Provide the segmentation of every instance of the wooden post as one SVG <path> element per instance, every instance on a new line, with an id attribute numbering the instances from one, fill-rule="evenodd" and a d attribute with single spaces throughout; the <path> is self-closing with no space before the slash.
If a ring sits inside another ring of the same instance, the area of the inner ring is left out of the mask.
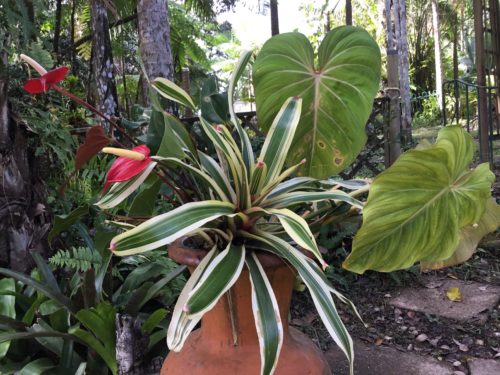
<path id="1" fill-rule="evenodd" d="M 346 0 L 345 9 L 346 16 L 345 14 L 346 21 L 346 25 L 352 25 L 352 1 L 350 0 Z"/>
<path id="2" fill-rule="evenodd" d="M 473 0 L 474 21 L 475 41 L 476 66 L 477 72 L 478 98 L 478 113 L 479 131 L 480 161 L 485 162 L 489 161 L 489 138 L 487 98 L 486 89 L 485 53 L 484 42 L 483 11 L 482 0 Z"/>
<path id="3" fill-rule="evenodd" d="M 496 88 L 496 99 L 495 112 L 497 133 L 500 133 L 500 3 L 496 0 L 489 0 L 490 14 L 491 31 L 492 43 L 492 47 L 494 63 L 494 76 Z"/>
<path id="4" fill-rule="evenodd" d="M 400 97 L 399 85 L 398 62 L 398 54 L 397 50 L 388 51 L 387 58 L 387 65 L 388 87 L 386 91 L 390 99 L 390 120 L 386 143 L 388 143 L 387 154 L 385 160 L 386 167 L 388 167 L 394 163 L 401 154 L 401 120 Z"/>
<path id="5" fill-rule="evenodd" d="M 270 5 L 271 25 L 271 31 L 273 36 L 279 34 L 279 20 L 278 5 L 278 1 L 276 0 L 270 0 Z"/>
<path id="6" fill-rule="evenodd" d="M 393 8 L 390 0 L 385 0 L 385 17 L 387 36 L 386 42 L 387 48 L 387 82 L 386 93 L 390 100 L 390 112 L 389 127 L 384 135 L 385 139 L 385 164 L 386 168 L 393 164 L 396 159 L 401 155 L 401 119 L 400 96 L 399 67 L 399 58 L 397 38 L 393 30 L 394 25 L 392 16 Z"/>

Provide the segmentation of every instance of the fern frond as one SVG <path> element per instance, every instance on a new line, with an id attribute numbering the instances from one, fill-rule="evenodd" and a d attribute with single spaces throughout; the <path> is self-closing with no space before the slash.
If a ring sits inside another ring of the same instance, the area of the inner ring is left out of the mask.
<path id="1" fill-rule="evenodd" d="M 50 264 L 60 268 L 67 268 L 82 272 L 88 271 L 91 268 L 95 268 L 102 263 L 102 259 L 99 253 L 90 249 L 86 247 L 73 247 L 68 250 L 60 250 L 53 256 L 49 260 Z"/>

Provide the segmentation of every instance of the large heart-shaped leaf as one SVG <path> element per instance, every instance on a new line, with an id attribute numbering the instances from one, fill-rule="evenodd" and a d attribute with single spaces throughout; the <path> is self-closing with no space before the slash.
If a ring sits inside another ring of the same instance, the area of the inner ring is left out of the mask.
<path id="1" fill-rule="evenodd" d="M 460 239 L 457 247 L 450 258 L 436 262 L 421 262 L 420 265 L 422 271 L 428 271 L 443 268 L 460 264 L 468 260 L 474 253 L 481 239 L 487 234 L 496 230 L 500 224 L 500 205 L 497 204 L 494 198 L 490 198 L 486 206 L 486 209 L 478 223 L 461 228 L 459 234 Z"/>
<path id="2" fill-rule="evenodd" d="M 379 48 L 370 35 L 360 27 L 344 26 L 333 30 L 326 35 L 320 47 L 316 64 L 313 48 L 305 36 L 296 32 L 282 34 L 275 36 L 266 42 L 259 54 L 253 67 L 257 112 L 260 126 L 266 130 L 270 127 L 274 118 L 282 105 L 288 97 L 299 96 L 303 98 L 302 115 L 290 151 L 290 164 L 296 164 L 305 157 L 307 161 L 303 174 L 319 178 L 331 176 L 341 171 L 353 161 L 366 142 L 365 125 L 370 113 L 375 95 L 379 86 L 381 61 Z"/>
<path id="3" fill-rule="evenodd" d="M 342 265 L 349 270 L 362 274 L 367 269 L 388 272 L 409 267 L 418 261 L 434 262 L 450 258 L 457 247 L 461 229 L 479 222 L 485 210 L 486 203 L 490 196 L 490 189 L 495 177 L 486 162 L 469 171 L 468 166 L 472 160 L 474 149 L 474 141 L 461 127 L 449 126 L 440 131 L 435 145 L 410 151 L 401 156 L 390 168 L 376 177 L 372 185 L 364 210 L 362 226 L 354 239 L 352 252 Z"/>

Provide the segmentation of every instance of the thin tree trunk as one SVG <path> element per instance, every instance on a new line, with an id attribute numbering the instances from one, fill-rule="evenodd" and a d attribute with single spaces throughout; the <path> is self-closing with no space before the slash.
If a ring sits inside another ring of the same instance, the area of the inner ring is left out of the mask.
<path id="1" fill-rule="evenodd" d="M 440 109 L 443 110 L 442 105 L 443 96 L 442 87 L 443 82 L 442 67 L 441 55 L 440 34 L 440 30 L 439 11 L 438 7 L 437 0 L 431 0 L 432 12 L 432 18 L 434 41 L 435 63 L 435 73 L 436 89 L 436 93 Z"/>
<path id="2" fill-rule="evenodd" d="M 174 68 L 170 40 L 170 30 L 168 12 L 168 4 L 167 0 L 138 0 L 137 7 L 139 42 L 141 56 L 148 79 L 143 78 L 142 93 L 142 101 L 146 106 L 149 102 L 148 92 L 149 82 L 147 81 L 159 77 L 163 77 L 173 81 L 174 79 Z"/>
<path id="3" fill-rule="evenodd" d="M 459 14 L 455 13 L 453 18 L 454 22 L 453 29 L 453 78 L 455 82 L 454 86 L 455 108 L 454 107 L 457 124 L 460 117 L 459 109 L 460 111 L 459 92 L 459 87 L 457 81 L 459 78 L 458 55 L 458 49 L 459 45 L 458 36 L 459 31 L 458 27 L 458 15 Z"/>
<path id="4" fill-rule="evenodd" d="M 400 93 L 402 109 L 402 116 L 401 120 L 402 130 L 404 134 L 404 139 L 405 143 L 411 142 L 411 99 L 409 73 L 408 46 L 406 27 L 406 11 L 405 0 L 398 0 L 398 7 L 394 10 L 398 12 L 398 21 L 396 27 L 399 61 L 398 59 L 399 69 Z"/>
<path id="5" fill-rule="evenodd" d="M 278 5 L 278 1 L 276 0 L 270 0 L 270 5 L 271 25 L 271 32 L 273 36 L 279 34 L 279 20 Z"/>
<path id="6" fill-rule="evenodd" d="M 478 96 L 478 108 L 479 132 L 480 158 L 481 162 L 485 162 L 489 161 L 489 137 L 487 105 L 487 98 L 485 86 L 486 84 L 485 51 L 485 49 L 483 15 L 482 2 L 481 0 L 473 0 L 474 21 L 475 41 L 476 64 L 477 74 Z"/>
<path id="7" fill-rule="evenodd" d="M 59 44 L 61 28 L 62 8 L 62 0 L 57 0 L 56 2 L 55 23 L 54 30 L 53 51 L 56 57 L 56 60 L 58 64 L 60 63 L 61 59 L 61 57 L 59 53 Z"/>
<path id="8" fill-rule="evenodd" d="M 71 67 L 72 71 L 76 76 L 76 61 L 75 40 L 75 21 L 77 0 L 72 0 L 71 8 L 70 25 L 71 50 Z"/>
<path id="9" fill-rule="evenodd" d="M 395 13 L 390 0 L 385 0 L 385 18 L 387 34 L 386 45 L 387 43 L 387 78 L 388 80 L 386 89 L 387 95 L 390 99 L 390 123 L 385 135 L 385 164 L 388 168 L 401 154 L 401 114 L 399 96 L 400 98 L 398 60 L 399 60 L 398 49 L 398 45 L 394 32 L 395 22 L 393 22 Z"/>
<path id="10" fill-rule="evenodd" d="M 92 27 L 93 32 L 92 37 L 92 71 L 93 75 L 92 80 L 95 85 L 96 104 L 98 109 L 107 116 L 115 116 L 118 112 L 118 104 L 116 86 L 114 75 L 114 68 L 107 11 L 106 5 L 103 0 L 91 0 L 91 5 Z M 107 129 L 110 124 L 104 124 Z"/>
<path id="11" fill-rule="evenodd" d="M 346 25 L 352 25 L 352 1 L 350 0 L 346 0 L 345 7 L 345 17 Z"/>

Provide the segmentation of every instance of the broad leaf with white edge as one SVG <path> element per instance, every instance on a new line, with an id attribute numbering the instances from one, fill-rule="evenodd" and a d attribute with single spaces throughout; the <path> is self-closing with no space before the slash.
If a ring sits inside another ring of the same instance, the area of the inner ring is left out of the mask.
<path id="1" fill-rule="evenodd" d="M 140 225 L 113 238 L 110 245 L 111 249 L 116 255 L 123 256 L 136 254 L 145 252 L 168 244 L 211 221 L 222 216 L 230 216 L 234 215 L 235 206 L 228 202 L 224 202 L 211 200 L 209 201 L 193 202 L 185 204 L 171 211 L 148 220 Z"/>
<path id="2" fill-rule="evenodd" d="M 177 300 L 168 329 L 167 336 L 167 345 L 170 350 L 177 352 L 181 350 L 189 334 L 195 327 L 201 319 L 202 315 L 193 316 L 189 317 L 187 313 L 183 309 L 190 293 L 196 286 L 206 269 L 213 260 L 217 254 L 217 249 L 215 245 L 208 254 L 202 259 L 200 263 L 195 269 L 185 285 Z"/>
<path id="3" fill-rule="evenodd" d="M 241 245 L 235 245 L 230 242 L 227 246 L 225 250 L 218 254 L 208 267 L 194 289 L 190 292 L 184 308 L 189 317 L 203 314 L 213 308 L 219 299 L 237 280 L 242 270 L 245 258 L 245 247 Z"/>
<path id="4" fill-rule="evenodd" d="M 283 341 L 283 328 L 278 304 L 272 288 L 263 268 L 254 252 L 253 252 L 246 257 L 246 264 L 248 268 L 252 289 L 252 308 L 259 341 L 261 360 L 261 374 L 266 375 L 273 374 L 277 364 Z"/>

